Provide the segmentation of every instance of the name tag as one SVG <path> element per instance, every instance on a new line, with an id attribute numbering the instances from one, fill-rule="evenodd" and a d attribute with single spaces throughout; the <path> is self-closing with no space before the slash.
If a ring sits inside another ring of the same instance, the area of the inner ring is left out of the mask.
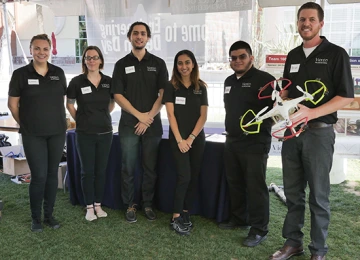
<path id="1" fill-rule="evenodd" d="M 299 71 L 300 64 L 292 64 L 290 69 L 290 73 L 294 73 Z"/>
<path id="2" fill-rule="evenodd" d="M 232 86 L 225 86 L 225 90 L 224 93 L 226 94 L 230 93 L 231 87 Z"/>
<path id="3" fill-rule="evenodd" d="M 175 104 L 185 105 L 186 103 L 186 98 L 184 97 L 176 97 Z"/>
<path id="4" fill-rule="evenodd" d="M 82 95 L 83 94 L 87 94 L 92 92 L 91 88 L 92 87 L 89 86 L 81 88 Z"/>
<path id="5" fill-rule="evenodd" d="M 104 88 L 110 88 L 110 84 L 101 84 L 101 87 Z"/>
<path id="6" fill-rule="evenodd" d="M 127 74 L 136 72 L 135 71 L 135 67 L 134 66 L 130 66 L 125 68 L 125 73 Z"/>
<path id="7" fill-rule="evenodd" d="M 28 84 L 31 85 L 39 85 L 39 80 L 37 79 L 28 79 Z"/>

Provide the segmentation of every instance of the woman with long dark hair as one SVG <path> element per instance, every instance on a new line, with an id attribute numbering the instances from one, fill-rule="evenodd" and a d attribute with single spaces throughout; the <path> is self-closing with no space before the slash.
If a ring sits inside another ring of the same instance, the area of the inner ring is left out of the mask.
<path id="1" fill-rule="evenodd" d="M 170 224 L 172 229 L 181 235 L 188 235 L 192 226 L 189 211 L 192 207 L 200 172 L 205 144 L 205 136 L 203 128 L 207 118 L 207 112 L 208 104 L 206 83 L 200 79 L 198 65 L 194 55 L 190 50 L 182 50 L 176 54 L 171 79 L 164 92 L 163 102 L 165 104 L 170 125 L 169 138 L 172 152 L 175 160 L 177 172 L 177 178 L 175 194 L 173 215 Z"/>

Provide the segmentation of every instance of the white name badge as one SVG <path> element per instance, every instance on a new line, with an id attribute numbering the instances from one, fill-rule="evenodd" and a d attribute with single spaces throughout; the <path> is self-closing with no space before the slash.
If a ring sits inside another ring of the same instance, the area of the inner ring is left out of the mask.
<path id="1" fill-rule="evenodd" d="M 175 104 L 179 104 L 184 105 L 186 104 L 186 98 L 184 97 L 176 97 Z"/>
<path id="2" fill-rule="evenodd" d="M 232 86 L 226 86 L 225 88 L 225 92 L 223 93 L 227 94 L 230 93 L 231 87 Z"/>
<path id="3" fill-rule="evenodd" d="M 290 73 L 295 73 L 299 71 L 300 64 L 292 64 L 290 69 Z"/>
<path id="4" fill-rule="evenodd" d="M 87 94 L 92 92 L 91 88 L 92 87 L 89 86 L 81 88 L 82 95 L 83 94 Z"/>
<path id="5" fill-rule="evenodd" d="M 126 67 L 125 70 L 126 74 L 133 73 L 135 72 L 135 67 L 133 66 L 128 66 L 130 67 Z"/>
<path id="6" fill-rule="evenodd" d="M 39 85 L 39 80 L 37 79 L 28 79 L 28 84 L 31 85 Z"/>

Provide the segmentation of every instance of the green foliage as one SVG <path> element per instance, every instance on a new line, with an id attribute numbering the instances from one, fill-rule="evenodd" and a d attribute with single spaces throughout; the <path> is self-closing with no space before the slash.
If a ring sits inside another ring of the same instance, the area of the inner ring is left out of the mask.
<path id="1" fill-rule="evenodd" d="M 158 220 L 150 222 L 144 217 L 142 212 L 138 211 L 138 222 L 133 224 L 126 223 L 124 219 L 124 211 L 105 209 L 109 216 L 90 223 L 84 219 L 85 212 L 83 206 L 72 206 L 69 201 L 69 194 L 59 190 L 54 214 L 61 223 L 61 229 L 55 230 L 45 227 L 43 233 L 31 233 L 30 228 L 30 214 L 28 196 L 28 184 L 18 185 L 11 182 L 8 175 L 0 174 L 0 198 L 4 203 L 3 217 L 0 223 L 0 259 L 168 259 L 265 259 L 283 245 L 284 240 L 281 235 L 281 231 L 287 207 L 271 192 L 270 210 L 271 212 L 268 239 L 255 248 L 246 248 L 241 245 L 248 232 L 243 230 L 226 231 L 218 229 L 217 224 L 212 220 L 197 216 L 192 217 L 195 227 L 191 235 L 187 237 L 182 237 L 177 235 L 169 229 L 170 214 L 158 212 Z M 326 259 L 357 259 L 359 255 L 360 219 L 360 199 L 355 195 L 344 191 L 346 184 L 332 185 L 331 200 L 332 214 L 328 240 L 330 250 Z M 282 186 L 281 168 L 269 166 L 267 175 L 268 185 L 272 182 Z M 304 245 L 309 244 L 310 213 L 307 206 L 305 225 L 303 229 L 305 236 Z M 306 248 L 306 255 L 296 258 L 297 260 L 308 259 L 310 254 Z"/>

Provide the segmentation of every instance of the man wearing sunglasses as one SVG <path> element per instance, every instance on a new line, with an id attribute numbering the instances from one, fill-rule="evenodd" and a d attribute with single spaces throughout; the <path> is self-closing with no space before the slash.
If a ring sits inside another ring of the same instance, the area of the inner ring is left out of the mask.
<path id="1" fill-rule="evenodd" d="M 160 58 L 148 52 L 145 47 L 151 36 L 150 28 L 146 23 L 140 22 L 135 22 L 130 27 L 127 36 L 132 46 L 132 52 L 118 61 L 115 66 L 112 79 L 112 92 L 117 103 L 122 109 L 121 119 L 119 125 L 119 133 L 122 156 L 122 170 L 121 175 L 122 183 L 121 190 L 123 202 L 128 208 L 124 215 L 129 224 L 137 221 L 136 211 L 137 207 L 134 196 L 134 180 L 135 168 L 141 146 L 142 156 L 141 156 L 144 173 L 143 177 L 142 188 L 143 210 L 148 220 L 156 220 L 156 215 L 152 208 L 156 179 L 157 175 L 155 170 L 157 159 L 158 149 L 161 139 L 163 131 L 159 112 L 162 106 L 163 89 L 167 83 L 168 79 L 168 73 L 165 62 Z"/>
<path id="2" fill-rule="evenodd" d="M 255 247 L 264 240 L 268 232 L 269 212 L 269 194 L 265 179 L 267 161 L 271 143 L 271 119 L 267 119 L 262 123 L 258 134 L 245 134 L 240 127 L 240 118 L 250 109 L 257 113 L 266 106 L 272 107 L 273 102 L 271 98 L 259 100 L 258 95 L 260 89 L 268 83 L 275 79 L 272 75 L 257 69 L 253 66 L 253 61 L 252 50 L 248 43 L 241 41 L 237 41 L 230 47 L 229 54 L 230 67 L 236 72 L 230 76 L 225 80 L 224 87 L 224 100 L 226 113 L 225 122 L 225 126 L 227 134 L 226 138 L 224 159 L 231 203 L 230 212 L 230 218 L 228 222 L 219 224 L 219 228 L 224 229 L 233 229 L 238 227 L 244 229 L 250 228 L 248 235 L 242 244 L 249 247 Z M 271 87 L 265 90 L 265 95 L 271 95 L 273 89 Z"/>
<path id="3" fill-rule="evenodd" d="M 304 253 L 303 244 L 303 234 L 301 230 L 304 225 L 306 200 L 306 187 L 309 186 L 309 205 L 311 216 L 311 230 L 310 235 L 311 241 L 308 247 L 311 253 L 311 260 L 325 259 L 328 248 L 326 241 L 330 219 L 330 203 L 329 199 L 330 187 L 330 179 L 329 174 L 332 166 L 335 138 L 333 126 L 337 120 L 337 111 L 351 102 L 354 96 L 354 87 L 351 72 L 349 57 L 344 49 L 331 43 L 324 37 L 320 35 L 320 31 L 324 24 L 324 12 L 320 5 L 311 1 L 302 5 L 298 11 L 297 18 L 298 31 L 303 40 L 302 44 L 289 52 L 284 69 L 284 78 L 292 80 L 292 85 L 288 89 L 288 98 L 296 98 L 303 94 L 296 89 L 297 85 L 303 88 L 308 80 L 319 80 L 325 84 L 327 91 L 321 101 L 315 105 L 308 102 L 298 105 L 299 110 L 289 118 L 307 118 L 308 122 L 306 130 L 297 137 L 285 141 L 282 147 L 282 156 L 284 189 L 288 210 L 283 226 L 282 235 L 286 240 L 283 247 L 269 258 L 274 260 L 287 259 Z"/>

